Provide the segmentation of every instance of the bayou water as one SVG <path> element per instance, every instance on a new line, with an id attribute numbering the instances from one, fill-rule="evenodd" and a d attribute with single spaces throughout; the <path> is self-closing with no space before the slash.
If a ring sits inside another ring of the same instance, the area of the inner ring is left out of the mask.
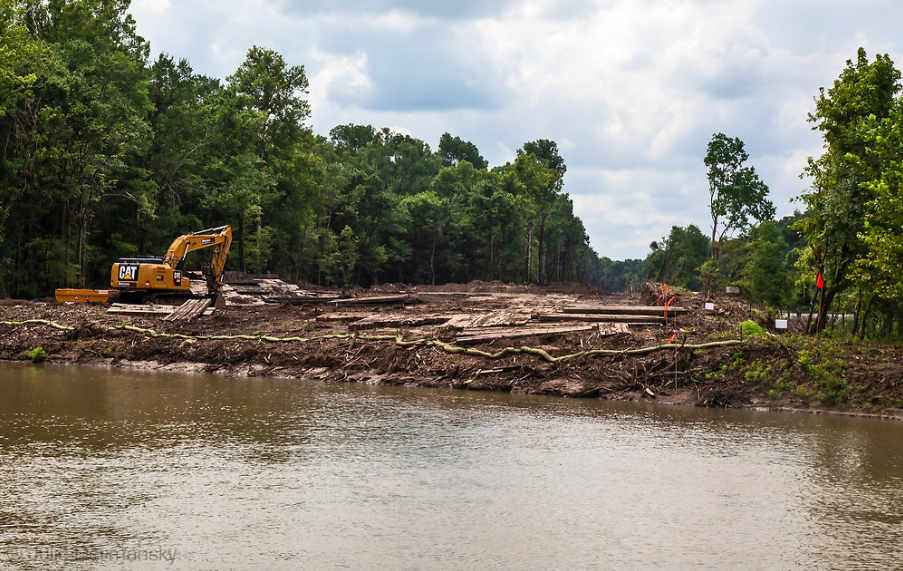
<path id="1" fill-rule="evenodd" d="M 0 569 L 35 569 L 523 569 L 896 569 L 903 560 L 903 423 L 885 420 L 575 400 L 460 391 L 411 389 L 307 381 L 0 363 Z"/>

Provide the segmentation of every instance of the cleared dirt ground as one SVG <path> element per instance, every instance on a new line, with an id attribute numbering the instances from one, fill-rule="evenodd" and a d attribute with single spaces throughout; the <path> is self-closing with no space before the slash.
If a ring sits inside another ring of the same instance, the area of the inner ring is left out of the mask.
<path id="1" fill-rule="evenodd" d="M 498 391 L 618 400 L 643 400 L 688 405 L 782 409 L 903 417 L 903 363 L 899 346 L 849 343 L 801 337 L 792 332 L 742 337 L 739 322 L 750 319 L 772 327 L 776 316 L 736 299 L 707 299 L 689 294 L 676 294 L 665 322 L 665 309 L 655 324 L 615 325 L 617 318 L 602 323 L 577 314 L 574 319 L 562 315 L 567 308 L 636 306 L 646 311 L 657 299 L 609 295 L 580 284 L 553 284 L 543 287 L 474 282 L 437 287 L 391 284 L 363 290 L 341 292 L 309 289 L 308 294 L 322 296 L 322 300 L 235 304 L 189 321 L 166 322 L 159 316 L 109 314 L 107 306 L 0 300 L 0 359 L 25 360 L 40 345 L 48 361 L 122 367 L 214 372 L 229 375 L 272 376 L 429 387 Z"/>

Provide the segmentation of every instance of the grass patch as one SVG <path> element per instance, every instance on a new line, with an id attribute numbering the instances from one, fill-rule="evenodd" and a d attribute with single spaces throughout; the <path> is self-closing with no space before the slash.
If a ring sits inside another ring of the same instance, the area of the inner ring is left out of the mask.
<path id="1" fill-rule="evenodd" d="M 726 376 L 728 368 L 726 364 L 722 364 L 718 369 L 709 373 L 704 376 L 705 379 L 724 379 Z"/>
<path id="2" fill-rule="evenodd" d="M 808 350 L 800 350 L 798 354 L 797 365 L 803 370 L 809 372 L 813 364 L 810 356 Z"/>
<path id="3" fill-rule="evenodd" d="M 759 360 L 755 360 L 745 369 L 744 378 L 747 383 L 754 384 L 763 384 L 770 380 L 772 375 L 772 366 Z"/>
<path id="4" fill-rule="evenodd" d="M 749 336 L 768 337 L 767 332 L 759 325 L 756 322 L 749 320 L 742 322 L 740 326 L 741 332 L 744 336 Z"/>
<path id="5" fill-rule="evenodd" d="M 841 358 L 843 351 L 838 342 L 816 343 L 801 340 L 799 344 L 806 347 L 798 350 L 796 363 L 800 369 L 811 376 L 812 382 L 806 387 L 797 387 L 794 393 L 804 398 L 813 398 L 824 405 L 834 405 L 848 402 L 853 390 L 843 377 L 847 367 L 846 362 Z"/>
<path id="6" fill-rule="evenodd" d="M 37 347 L 27 354 L 28 358 L 34 363 L 40 363 L 46 360 L 46 352 L 41 346 L 37 346 Z"/>

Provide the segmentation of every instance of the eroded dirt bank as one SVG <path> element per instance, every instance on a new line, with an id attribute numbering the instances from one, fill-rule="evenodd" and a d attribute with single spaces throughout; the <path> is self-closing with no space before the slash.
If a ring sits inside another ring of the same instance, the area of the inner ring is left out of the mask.
<path id="1" fill-rule="evenodd" d="M 585 286 L 558 283 L 544 288 L 479 282 L 441 287 L 384 286 L 354 293 L 351 299 L 329 302 L 234 305 L 188 321 L 164 322 L 159 316 L 108 314 L 107 306 L 7 300 L 0 302 L 0 359 L 27 361 L 39 345 L 50 362 L 214 372 L 230 375 L 274 376 L 428 387 L 440 387 L 619 400 L 644 400 L 689 405 L 769 408 L 903 417 L 903 363 L 899 346 L 856 344 L 784 334 L 741 338 L 739 322 L 750 319 L 773 324 L 771 317 L 741 301 L 678 295 L 671 305 L 687 310 L 650 323 L 622 325 L 615 315 L 608 320 L 578 312 L 588 308 L 643 306 L 639 299 L 606 295 Z M 715 304 L 715 310 L 704 309 L 706 300 Z M 373 303 L 357 303 L 373 297 L 382 298 Z M 643 321 L 621 315 L 622 320 Z"/>

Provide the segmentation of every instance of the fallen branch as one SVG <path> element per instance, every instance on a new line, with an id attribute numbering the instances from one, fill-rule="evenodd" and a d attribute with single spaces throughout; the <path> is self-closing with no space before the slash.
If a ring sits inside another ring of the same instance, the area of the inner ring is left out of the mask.
<path id="1" fill-rule="evenodd" d="M 649 347 L 625 350 L 608 350 L 604 349 L 586 350 L 575 353 L 554 357 L 542 349 L 523 346 L 518 348 L 506 347 L 495 353 L 490 353 L 473 348 L 456 346 L 437 339 L 428 339 L 406 340 L 400 335 L 361 335 L 357 333 L 324 335 L 312 337 L 287 337 L 283 338 L 264 335 L 195 335 L 160 333 L 154 330 L 123 324 L 118 326 L 105 328 L 110 331 L 117 330 L 125 330 L 147 335 L 156 338 L 204 340 L 257 340 L 271 342 L 306 342 L 333 339 L 356 339 L 364 341 L 394 341 L 399 347 L 410 347 L 416 345 L 438 348 L 450 354 L 460 354 L 496 360 L 510 355 L 527 354 L 536 356 L 547 362 L 564 362 L 578 357 L 642 355 L 665 350 L 679 350 L 683 349 L 698 350 L 743 344 L 747 342 L 740 340 L 731 340 L 692 345 L 660 345 Z M 45 320 L 28 320 L 20 322 L 0 322 L 4 325 L 17 326 L 33 323 L 45 325 L 65 331 L 71 331 L 76 328 Z"/>
<path id="2" fill-rule="evenodd" d="M 75 329 L 74 327 L 64 325 L 48 320 L 32 319 L 18 322 L 12 321 L 6 321 L 0 322 L 0 324 L 14 326 L 18 326 L 28 324 L 40 324 L 47 325 L 54 328 L 66 331 L 71 331 Z"/>

